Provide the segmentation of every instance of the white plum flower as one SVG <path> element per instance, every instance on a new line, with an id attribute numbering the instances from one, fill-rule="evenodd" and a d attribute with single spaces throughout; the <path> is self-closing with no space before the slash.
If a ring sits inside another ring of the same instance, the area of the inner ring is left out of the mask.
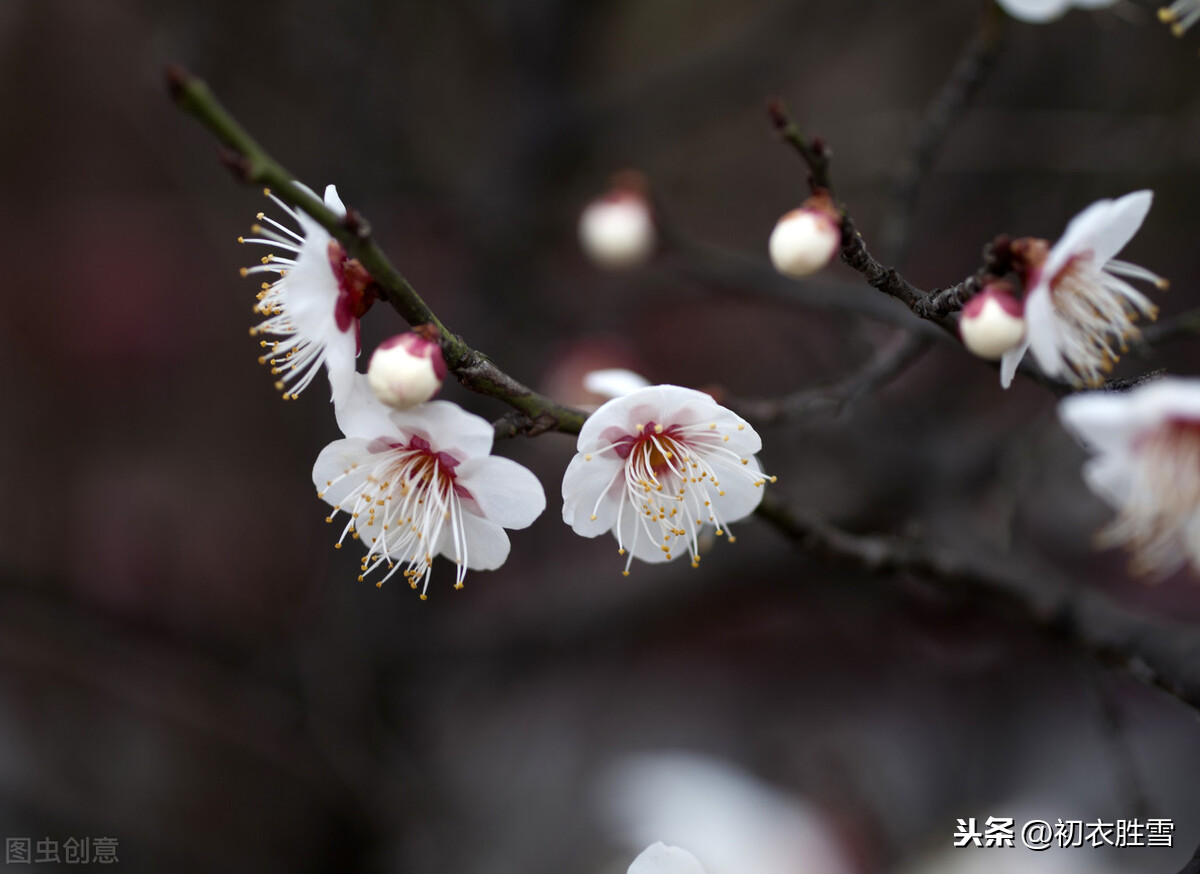
<path id="1" fill-rule="evenodd" d="M 1119 0 L 996 0 L 1009 16 L 1030 23 L 1045 23 L 1059 18 L 1071 8 L 1096 9 L 1111 6 Z"/>
<path id="2" fill-rule="evenodd" d="M 253 237 L 239 237 L 239 242 L 265 245 L 278 250 L 263 257 L 259 265 L 241 270 L 243 276 L 258 273 L 278 274 L 276 281 L 262 284 L 255 311 L 267 318 L 250 332 L 252 336 L 265 335 L 276 338 L 259 341 L 266 352 L 258 361 L 270 365 L 284 399 L 296 399 L 324 367 L 330 382 L 333 401 L 339 401 L 349 391 L 359 348 L 359 320 L 377 296 L 374 282 L 359 262 L 348 257 L 342 245 L 304 211 L 291 209 L 268 190 L 264 192 L 300 226 L 300 234 L 260 212 L 252 229 Z M 341 216 L 346 212 L 333 184 L 327 187 L 323 201 L 330 210 Z"/>
<path id="3" fill-rule="evenodd" d="M 1200 20 L 1200 0 L 1175 0 L 1168 6 L 1158 9 L 1158 16 L 1161 22 L 1169 25 L 1174 35 L 1180 37 L 1192 26 Z"/>
<path id="4" fill-rule="evenodd" d="M 679 847 L 669 846 L 661 842 L 656 842 L 641 852 L 629 866 L 627 874 L 705 874 L 703 866 L 690 852 Z"/>
<path id="5" fill-rule="evenodd" d="M 587 391 L 608 399 L 619 397 L 649 386 L 649 381 L 636 372 L 623 368 L 607 368 L 598 370 L 590 371 L 583 376 L 583 386 Z"/>
<path id="6" fill-rule="evenodd" d="M 434 557 L 440 554 L 457 564 L 455 588 L 461 588 L 467 570 L 490 570 L 502 566 L 511 547 L 504 529 L 527 528 L 545 509 L 545 496 L 539 480 L 528 470 L 510 459 L 491 456 L 493 425 L 447 401 L 430 401 L 406 411 L 389 410 L 375 398 L 363 374 L 355 375 L 347 398 L 336 406 L 338 425 L 346 436 L 323 449 L 313 469 L 313 481 L 322 499 L 349 517 L 337 546 L 349 535 L 366 545 L 361 578 L 378 570 L 384 574 L 378 586 L 400 569 L 414 590 L 419 587 L 424 600 Z"/>
<path id="7" fill-rule="evenodd" d="M 1031 349 L 1039 366 L 1050 377 L 1065 377 L 1078 386 L 1096 386 L 1102 383 L 1130 339 L 1140 334 L 1135 322 L 1139 317 L 1156 318 L 1158 307 L 1121 277 L 1143 280 L 1165 289 L 1167 282 L 1152 272 L 1114 257 L 1130 240 L 1143 223 L 1152 202 L 1152 192 L 1142 190 L 1114 200 L 1099 200 L 1072 219 L 1062 237 L 1047 253 L 1044 241 L 1027 239 L 1015 241 L 1012 247 L 1022 266 L 1027 291 L 1024 300 L 1025 340 L 1002 356 L 1001 383 L 1007 389 L 1025 352 Z"/>
<path id="8" fill-rule="evenodd" d="M 1155 578 L 1163 578 L 1187 563 L 1200 573 L 1200 379 L 1164 378 L 1121 392 L 1091 392 L 1070 396 L 1060 401 L 1059 414 L 1064 425 L 1094 454 L 1082 470 L 1089 488 L 1118 511 L 1115 520 L 1099 533 L 1100 546 L 1124 545 L 1133 552 L 1132 571 Z"/>
<path id="9" fill-rule="evenodd" d="M 728 523 L 748 516 L 762 500 L 762 486 L 775 478 L 763 475 L 755 454 L 761 449 L 761 438 L 747 423 L 702 392 L 668 384 L 643 388 L 606 402 L 587 419 L 577 441 L 578 454 L 571 461 L 563 478 L 563 519 L 580 535 L 591 538 L 613 530 L 620 554 L 628 554 L 624 574 L 628 574 L 632 558 L 654 563 L 669 561 L 686 551 L 691 555 L 693 566 L 699 563 L 699 532 L 707 524 L 715 525 L 717 535 L 728 534 Z"/>

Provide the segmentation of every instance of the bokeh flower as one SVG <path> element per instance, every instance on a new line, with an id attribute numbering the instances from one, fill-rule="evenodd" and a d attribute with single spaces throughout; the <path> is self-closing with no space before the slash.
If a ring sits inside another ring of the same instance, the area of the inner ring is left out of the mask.
<path id="1" fill-rule="evenodd" d="M 1060 402 L 1059 413 L 1063 424 L 1094 454 L 1082 470 L 1088 486 L 1118 512 L 1116 518 L 1098 534 L 1098 543 L 1104 547 L 1123 545 L 1133 552 L 1132 571 L 1153 578 L 1163 578 L 1188 563 L 1200 573 L 1200 379 L 1164 378 L 1121 392 L 1090 392 L 1067 397 Z"/>
<path id="2" fill-rule="evenodd" d="M 628 868 L 627 874 L 705 874 L 703 866 L 690 852 L 678 847 L 665 845 L 661 842 L 656 842 L 648 847 L 638 855 Z"/>
<path id="3" fill-rule="evenodd" d="M 1119 0 L 996 0 L 1009 16 L 1030 23 L 1045 23 L 1059 18 L 1071 8 L 1096 9 L 1111 6 Z"/>

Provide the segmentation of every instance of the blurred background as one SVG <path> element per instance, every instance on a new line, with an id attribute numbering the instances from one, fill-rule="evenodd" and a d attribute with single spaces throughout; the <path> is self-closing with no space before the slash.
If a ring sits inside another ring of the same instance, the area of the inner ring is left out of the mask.
<path id="1" fill-rule="evenodd" d="M 694 571 L 683 561 L 622 574 L 614 540 L 581 540 L 560 522 L 559 482 L 575 441 L 558 434 L 498 446 L 542 477 L 549 509 L 531 529 L 515 533 L 508 564 L 451 591 L 448 566 L 438 566 L 424 604 L 405 586 L 358 583 L 354 550 L 336 551 L 309 473 L 320 448 L 339 436 L 321 382 L 297 402 L 281 403 L 247 333 L 257 283 L 236 272 L 258 255 L 235 242 L 269 203 L 218 164 L 213 138 L 166 99 L 161 69 L 176 61 L 203 78 L 271 153 L 314 189 L 332 181 L 443 320 L 515 377 L 575 403 L 584 370 L 617 365 L 735 399 L 771 397 L 836 382 L 900 339 L 912 320 L 840 264 L 803 283 L 774 276 L 765 245 L 776 219 L 808 195 L 801 162 L 770 133 L 763 103 L 780 95 L 804 129 L 831 145 L 838 191 L 870 243 L 884 232 L 896 177 L 924 111 L 974 31 L 985 4 L 968 0 L 740 0 L 447 0 L 441 4 L 376 0 L 4 0 L 0 5 L 0 254 L 0 476 L 9 490 L 0 515 L 0 837 L 34 842 L 115 837 L 120 868 L 140 872 L 620 872 L 655 839 L 687 845 L 713 874 L 1179 870 L 1200 840 L 1200 732 L 1194 711 L 964 591 L 954 596 L 913 577 L 871 576 L 810 559 L 763 523 L 748 519 Z M 980 247 L 999 233 L 1053 237 L 1093 200 L 1152 187 L 1156 206 L 1123 257 L 1171 278 L 1164 316 L 1199 305 L 1200 31 L 1173 40 L 1148 3 L 1125 1 L 1041 27 L 1012 22 L 993 74 L 950 132 L 912 211 L 904 273 L 925 289 L 960 281 L 980 264 Z M 1057 425 L 1052 394 L 1027 379 L 1001 392 L 994 368 L 938 341 L 911 368 L 839 411 L 826 406 L 765 429 L 763 461 L 790 505 L 855 532 L 918 533 L 955 549 L 1012 552 L 1149 613 L 1200 621 L 1200 588 L 1185 574 L 1152 588 L 1129 577 L 1122 553 L 1091 551 L 1091 536 L 1110 514 L 1080 483 L 1081 452 Z M 676 236 L 691 241 L 630 272 L 604 273 L 586 262 L 575 237 L 578 213 L 618 169 L 642 170 Z M 1174 820 L 1174 848 L 1024 852 L 949 848 L 959 817 Z M 1122 372 L 1200 372 L 1197 340 L 1179 340 L 1124 363 Z M 364 350 L 404 326 L 381 305 L 364 319 Z M 490 419 L 506 408 L 448 384 L 443 395 Z"/>

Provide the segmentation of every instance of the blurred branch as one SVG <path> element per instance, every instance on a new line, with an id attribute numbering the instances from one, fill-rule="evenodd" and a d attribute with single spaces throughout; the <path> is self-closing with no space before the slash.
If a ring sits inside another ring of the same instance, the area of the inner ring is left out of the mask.
<path id="1" fill-rule="evenodd" d="M 557 403 L 541 395 L 504 373 L 487 357 L 450 332 L 395 267 L 372 238 L 370 226 L 362 216 L 350 208 L 344 217 L 336 215 L 317 197 L 294 182 L 295 177 L 271 157 L 220 104 L 202 80 L 173 65 L 165 71 L 169 93 L 179 107 L 193 116 L 222 143 L 220 158 L 242 182 L 268 186 L 283 201 L 304 211 L 342 244 L 348 253 L 359 260 L 377 283 L 390 304 L 413 326 L 430 323 L 436 327 L 448 367 L 468 389 L 505 401 L 533 423 L 524 433 L 533 434 L 552 430 L 577 434 L 586 416 L 582 412 Z"/>
<path id="2" fill-rule="evenodd" d="M 1172 340 L 1187 336 L 1200 334 L 1200 308 L 1195 308 L 1148 326 L 1142 330 L 1141 336 L 1136 343 L 1140 351 L 1144 351 L 1150 347 Z"/>
<path id="3" fill-rule="evenodd" d="M 976 95 L 994 67 L 1000 52 L 1007 17 L 996 3 L 990 0 L 986 3 L 977 29 L 964 48 L 949 77 L 924 112 L 906 159 L 895 180 L 893 209 L 887 217 L 882 234 L 883 248 L 888 260 L 897 263 L 903 261 L 909 241 L 911 219 L 921 184 L 928 174 L 949 131 Z"/>
<path id="4" fill-rule="evenodd" d="M 881 387 L 896 378 L 909 366 L 921 358 L 930 347 L 930 342 L 926 337 L 907 335 L 891 347 L 879 353 L 858 370 L 829 385 L 805 389 L 778 399 L 730 399 L 729 405 L 755 424 L 769 425 L 804 414 L 830 409 L 837 415 L 849 404 L 868 391 Z"/>
<path id="5" fill-rule="evenodd" d="M 824 523 L 800 518 L 768 493 L 756 513 L 807 552 L 828 560 L 855 566 L 873 573 L 906 573 L 923 578 L 948 591 L 991 595 L 1028 621 L 1077 646 L 1107 664 L 1123 667 L 1140 679 L 1163 690 L 1200 712 L 1200 628 L 1170 619 L 1145 616 L 1125 608 L 1094 589 L 1075 585 L 1042 567 L 1021 567 L 1013 556 L 960 555 L 911 539 L 885 535 L 855 535 Z"/>

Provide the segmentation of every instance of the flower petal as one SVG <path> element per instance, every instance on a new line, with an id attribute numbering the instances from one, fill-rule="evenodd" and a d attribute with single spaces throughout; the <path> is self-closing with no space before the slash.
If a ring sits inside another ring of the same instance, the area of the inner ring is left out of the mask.
<path id="1" fill-rule="evenodd" d="M 630 865 L 627 874 L 705 874 L 703 867 L 691 853 L 683 849 L 658 842 L 645 849 Z"/>
<path id="2" fill-rule="evenodd" d="M 502 527 L 484 518 L 469 512 L 463 512 L 462 525 L 467 547 L 467 567 L 471 570 L 493 570 L 502 566 L 510 552 L 510 540 Z M 437 553 L 453 561 L 456 557 L 452 532 L 444 528 L 438 540 Z"/>
<path id="3" fill-rule="evenodd" d="M 546 504 L 545 493 L 539 480 L 530 470 L 510 459 L 493 456 L 465 460 L 458 468 L 456 483 L 467 490 L 486 518 L 494 523 L 510 529 L 522 529 L 528 527 L 544 511 Z"/>
<path id="4" fill-rule="evenodd" d="M 1031 23 L 1045 23 L 1061 16 L 1071 5 L 1070 0 L 996 0 L 1009 16 Z"/>
<path id="5" fill-rule="evenodd" d="M 1098 268 L 1119 253 L 1140 228 L 1152 204 L 1153 191 L 1139 190 L 1114 200 L 1102 200 L 1092 204 L 1072 219 L 1062 236 L 1052 249 L 1042 272 L 1051 279 L 1065 267 L 1072 257 L 1091 251 Z"/>
<path id="6" fill-rule="evenodd" d="M 337 192 L 335 185 L 331 184 L 325 188 L 324 201 L 326 207 L 340 216 L 345 216 L 347 211 Z"/>
<path id="7" fill-rule="evenodd" d="M 1006 389 L 1010 387 L 1019 365 L 1030 345 L 1027 333 L 1026 339 L 1003 354 L 1000 365 L 1000 380 L 1002 388 Z"/>
<path id="8" fill-rule="evenodd" d="M 584 453 L 573 456 L 564 475 L 562 486 L 563 504 L 563 519 L 578 534 L 585 537 L 595 537 L 612 529 L 615 523 L 618 507 L 623 498 L 623 462 L 615 456 L 594 455 L 589 461 Z"/>
<path id="9" fill-rule="evenodd" d="M 336 396 L 340 386 L 335 386 L 335 415 L 339 427 L 346 437 L 364 438 L 368 440 L 377 439 L 399 440 L 402 434 L 389 416 L 390 410 L 378 400 L 369 385 L 366 374 L 352 373 L 341 400 Z M 331 386 L 334 381 L 332 370 L 330 376 Z"/>
<path id="10" fill-rule="evenodd" d="M 761 467 L 757 458 L 752 456 L 748 459 L 748 463 L 741 472 L 731 464 L 713 464 L 720 478 L 720 489 L 724 494 L 711 496 L 715 511 L 723 522 L 735 522 L 752 514 L 761 502 L 765 492 L 763 484 L 755 485 L 753 481 L 745 477 L 744 470 L 761 473 Z"/>
<path id="11" fill-rule="evenodd" d="M 453 402 L 441 400 L 433 400 L 403 411 L 389 410 L 388 414 L 394 427 L 409 436 L 417 435 L 429 441 L 434 450 L 452 455 L 460 462 L 489 455 L 494 441 L 494 428 L 486 419 L 467 412 Z"/>

